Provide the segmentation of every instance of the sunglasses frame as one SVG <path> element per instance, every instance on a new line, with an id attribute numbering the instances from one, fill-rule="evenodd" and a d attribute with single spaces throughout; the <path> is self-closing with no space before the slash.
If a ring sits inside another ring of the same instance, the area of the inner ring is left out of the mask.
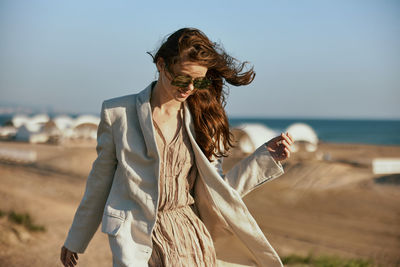
<path id="1" fill-rule="evenodd" d="M 171 76 L 171 85 L 183 88 L 185 88 L 191 84 L 192 82 L 194 89 L 195 90 L 203 90 L 208 89 L 212 82 L 209 78 L 205 77 L 194 78 L 188 75 L 176 75 L 167 67 L 168 72 Z M 196 85 L 196 81 L 200 81 L 200 83 L 205 83 L 204 88 L 203 86 L 199 87 Z M 178 78 L 185 80 L 180 82 L 176 80 L 178 79 Z"/>

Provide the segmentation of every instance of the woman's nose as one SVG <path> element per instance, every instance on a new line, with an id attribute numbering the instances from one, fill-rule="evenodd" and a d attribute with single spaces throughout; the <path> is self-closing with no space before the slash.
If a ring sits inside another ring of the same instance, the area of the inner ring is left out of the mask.
<path id="1" fill-rule="evenodd" d="M 188 85 L 188 88 L 187 86 L 188 90 L 193 91 L 194 90 L 194 86 L 192 82 Z"/>

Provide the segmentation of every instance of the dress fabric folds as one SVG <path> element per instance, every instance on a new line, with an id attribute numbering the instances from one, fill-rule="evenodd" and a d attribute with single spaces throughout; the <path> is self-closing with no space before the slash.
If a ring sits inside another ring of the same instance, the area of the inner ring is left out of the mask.
<path id="1" fill-rule="evenodd" d="M 189 138 L 183 125 L 183 113 L 181 109 L 180 116 L 181 120 L 179 129 L 168 145 L 158 125 L 153 121 L 155 129 L 157 145 L 160 155 L 159 201 L 157 219 L 152 235 L 153 249 L 149 264 L 150 267 L 169 266 L 208 266 L 206 267 L 216 266 L 216 256 L 212 239 L 206 227 L 193 210 L 194 200 L 191 193 L 197 174 L 197 170 L 192 149 Z"/>

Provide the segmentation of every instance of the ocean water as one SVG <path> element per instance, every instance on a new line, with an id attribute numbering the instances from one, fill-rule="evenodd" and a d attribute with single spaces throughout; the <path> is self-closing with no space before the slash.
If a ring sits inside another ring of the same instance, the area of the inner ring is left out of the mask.
<path id="1" fill-rule="evenodd" d="M 300 122 L 305 123 L 312 127 L 317 134 L 319 139 L 324 142 L 337 143 L 351 143 L 366 144 L 389 145 L 400 145 L 400 120 L 356 120 L 334 119 L 293 119 L 287 118 L 283 119 L 241 118 L 230 118 L 229 121 L 231 126 L 236 126 L 243 123 L 256 123 L 264 125 L 269 128 L 278 132 L 284 132 L 291 124 Z M 6 121 L 11 119 L 12 115 L 0 115 L 0 125 L 4 125 Z M 78 116 L 76 115 L 70 115 L 72 118 Z"/>
<path id="2" fill-rule="evenodd" d="M 231 118 L 229 119 L 231 126 L 236 126 L 243 123 L 256 123 L 264 125 L 273 130 L 280 132 L 284 132 L 292 123 L 303 123 L 307 124 L 313 128 L 321 141 L 333 143 L 351 143 L 366 144 L 389 145 L 400 145 L 400 120 L 366 120 L 322 119 L 273 119 L 239 118 Z"/>

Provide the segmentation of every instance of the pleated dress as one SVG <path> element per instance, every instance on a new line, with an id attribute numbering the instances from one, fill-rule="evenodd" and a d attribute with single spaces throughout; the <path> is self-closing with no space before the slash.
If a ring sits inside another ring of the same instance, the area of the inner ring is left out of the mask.
<path id="1" fill-rule="evenodd" d="M 161 161 L 159 188 L 159 200 L 157 220 L 152 235 L 153 249 L 149 264 L 150 267 L 171 266 L 177 267 L 182 266 L 216 266 L 216 255 L 211 236 L 203 223 L 195 213 L 192 208 L 194 200 L 191 194 L 197 174 L 197 169 L 194 160 L 194 156 L 190 141 L 183 123 L 183 110 L 180 110 L 180 116 L 181 120 L 180 127 L 176 134 L 168 145 L 157 123 L 153 121 L 154 127 L 156 130 L 156 139 Z"/>

